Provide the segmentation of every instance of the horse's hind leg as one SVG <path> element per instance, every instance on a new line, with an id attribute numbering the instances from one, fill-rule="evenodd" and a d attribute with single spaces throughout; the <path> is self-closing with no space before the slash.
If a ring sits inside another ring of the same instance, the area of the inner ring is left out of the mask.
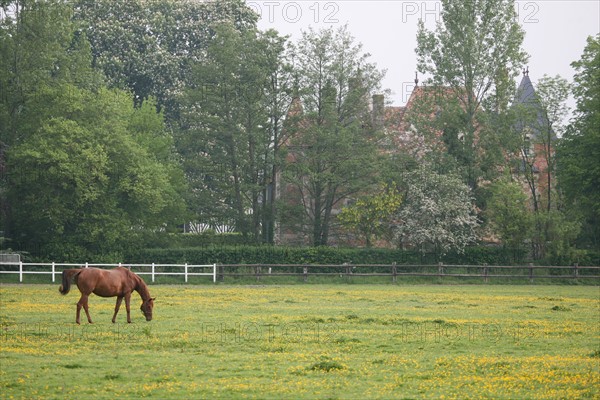
<path id="1" fill-rule="evenodd" d="M 83 307 L 87 317 L 89 324 L 93 323 L 90 316 L 88 306 L 88 299 L 89 295 L 83 294 L 82 295 L 77 305 L 76 323 L 80 325 L 80 312 L 82 307 Z"/>
<path id="2" fill-rule="evenodd" d="M 112 323 L 115 323 L 117 314 L 119 310 L 121 303 L 123 299 L 123 297 L 122 296 L 118 296 L 116 301 L 115 310 L 112 320 Z"/>

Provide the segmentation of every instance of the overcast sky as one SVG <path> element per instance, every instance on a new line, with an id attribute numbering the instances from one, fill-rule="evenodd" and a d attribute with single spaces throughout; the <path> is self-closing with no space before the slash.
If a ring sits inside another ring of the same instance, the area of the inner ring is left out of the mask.
<path id="1" fill-rule="evenodd" d="M 412 91 L 417 59 L 415 55 L 417 23 L 421 17 L 431 29 L 435 26 L 435 21 L 440 18 L 441 3 L 437 1 L 414 1 L 392 0 L 385 1 L 351 0 L 322 1 L 308 0 L 287 1 L 267 0 L 246 0 L 247 4 L 262 16 L 258 26 L 263 30 L 273 28 L 285 35 L 292 35 L 293 40 L 299 38 L 301 31 L 311 26 L 316 28 L 342 25 L 347 23 L 357 42 L 362 42 L 364 51 L 371 54 L 371 60 L 381 69 L 387 70 L 384 87 L 394 92 L 391 99 L 392 105 L 403 105 Z M 530 55 L 529 67 L 530 77 L 534 83 L 545 74 L 553 76 L 558 74 L 572 82 L 574 72 L 569 63 L 580 58 L 588 36 L 597 34 L 600 30 L 600 0 L 572 1 L 568 0 L 516 1 L 520 22 L 526 32 L 524 48 Z"/>

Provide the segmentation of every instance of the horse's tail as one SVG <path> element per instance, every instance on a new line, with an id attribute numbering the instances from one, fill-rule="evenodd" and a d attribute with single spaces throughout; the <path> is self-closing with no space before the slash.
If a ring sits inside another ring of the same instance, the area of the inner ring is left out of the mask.
<path id="1" fill-rule="evenodd" d="M 65 295 L 69 293 L 72 279 L 78 275 L 82 270 L 80 269 L 69 269 L 67 270 L 63 270 L 62 277 L 62 284 L 59 288 L 59 292 L 63 295 Z"/>

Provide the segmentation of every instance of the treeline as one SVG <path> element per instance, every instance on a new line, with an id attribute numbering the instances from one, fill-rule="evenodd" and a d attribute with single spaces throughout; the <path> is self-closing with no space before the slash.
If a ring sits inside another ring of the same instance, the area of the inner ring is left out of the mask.
<path id="1" fill-rule="evenodd" d="M 538 102 L 550 123 L 532 137 L 520 122 L 539 119 L 511 106 L 516 77 L 527 58 L 511 0 L 443 2 L 442 24 L 435 33 L 419 27 L 417 56 L 420 71 L 431 76 L 428 86 L 450 88 L 433 103 L 416 104 L 417 113 L 407 117 L 415 138 L 401 147 L 385 125 L 385 113 L 372 95 L 387 92 L 380 86 L 384 75 L 345 26 L 316 31 L 310 29 L 294 40 L 256 27 L 258 16 L 241 0 L 194 1 L 82 0 L 69 2 L 46 0 L 0 2 L 0 246 L 40 258 L 58 260 L 116 260 L 149 247 L 169 247 L 173 236 L 188 221 L 232 228 L 245 244 L 274 244 L 290 231 L 311 246 L 382 243 L 427 254 L 459 253 L 489 237 L 502 245 L 504 253 L 571 263 L 584 256 L 582 251 L 599 247 L 598 87 L 599 38 L 590 38 L 582 59 L 574 64 L 578 72 L 573 88 L 578 104 L 574 121 L 563 123 L 565 82 L 558 77 L 544 80 Z M 521 156 L 534 139 L 546 146 L 547 185 L 540 185 L 532 159 Z M 467 20 L 474 24 L 460 39 L 452 27 Z M 452 51 L 452 45 L 466 45 L 466 52 Z M 475 13 L 482 18 L 462 18 Z"/>

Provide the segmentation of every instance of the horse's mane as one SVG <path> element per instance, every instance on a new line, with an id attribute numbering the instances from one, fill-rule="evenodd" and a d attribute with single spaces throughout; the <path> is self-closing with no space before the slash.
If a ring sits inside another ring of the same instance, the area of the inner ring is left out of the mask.
<path id="1" fill-rule="evenodd" d="M 142 300 L 146 301 L 147 300 L 151 297 L 149 291 L 148 287 L 143 279 L 137 275 L 133 273 L 131 273 L 131 275 L 136 282 L 136 284 L 134 288 L 140 295 L 142 299 Z"/>

